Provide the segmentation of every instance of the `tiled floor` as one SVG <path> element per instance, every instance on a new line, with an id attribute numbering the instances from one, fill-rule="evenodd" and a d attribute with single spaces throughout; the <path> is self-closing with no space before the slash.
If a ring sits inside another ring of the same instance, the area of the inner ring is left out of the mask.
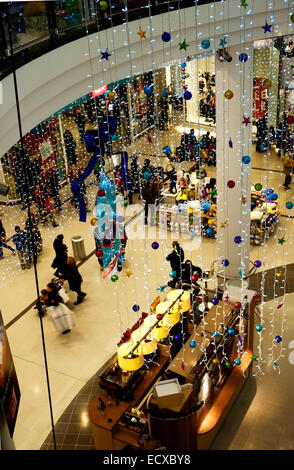
<path id="1" fill-rule="evenodd" d="M 76 313 L 77 325 L 69 335 L 58 335 L 48 316 L 44 317 L 45 334 L 54 419 L 57 424 L 58 446 L 73 446 L 68 443 L 72 436 L 65 439 L 65 427 L 65 423 L 59 424 L 65 410 L 75 418 L 79 418 L 77 429 L 79 437 L 75 442 L 74 446 L 92 446 L 86 414 L 86 399 L 72 402 L 84 386 L 89 394 L 96 392 L 97 382 L 94 378 L 92 386 L 88 383 L 91 379 L 116 350 L 116 343 L 121 334 L 137 317 L 131 306 L 138 303 L 142 310 L 146 309 L 158 294 L 157 287 L 165 283 L 169 273 L 169 265 L 164 259 L 170 250 L 171 236 L 160 241 L 160 247 L 155 253 L 150 244 L 160 236 L 153 227 L 143 239 L 128 240 L 125 268 L 116 283 L 103 282 L 96 257 L 92 256 L 79 268 L 84 280 L 83 289 L 89 294 L 82 305 L 74 306 L 75 297 L 70 293 L 70 306 Z M 16 449 L 40 449 L 50 431 L 50 420 L 41 341 L 39 320 L 36 310 L 32 309 L 12 322 L 36 297 L 33 269 L 21 272 L 17 260 L 8 253 L 0 267 L 1 284 L 0 288 L 1 310 L 6 324 L 11 324 L 7 332 L 22 393 L 21 402 L 14 437 Z M 38 261 L 38 273 L 41 289 L 50 279 L 54 271 L 50 267 L 53 258 L 52 241 L 58 233 L 63 233 L 71 254 L 71 236 L 83 235 L 87 255 L 93 251 L 94 243 L 90 223 L 92 214 L 88 214 L 87 224 L 79 223 L 77 211 L 67 202 L 65 208 L 58 217 L 59 227 L 53 230 L 51 226 L 42 228 L 44 244 L 43 251 Z M 286 233 L 287 243 L 285 248 L 277 250 L 277 238 L 268 239 L 267 246 L 251 247 L 251 260 L 260 259 L 265 263 L 259 271 L 294 262 L 293 237 L 293 218 L 282 217 L 276 237 Z M 293 199 L 293 191 L 286 194 L 281 186 L 284 177 L 279 173 L 280 160 L 273 151 L 269 159 L 260 154 L 253 154 L 253 168 L 264 168 L 252 171 L 252 181 L 265 183 L 268 179 L 268 186 L 272 186 L 279 193 L 283 213 L 287 215 L 284 206 L 286 200 Z M 187 257 L 207 269 L 216 257 L 215 239 L 203 239 L 201 243 L 196 240 L 187 242 L 182 240 Z M 160 155 L 162 147 L 167 144 L 174 145 L 180 141 L 180 133 L 167 131 L 158 135 L 154 131 L 152 145 L 146 148 L 146 135 L 138 140 L 135 147 L 140 156 L 140 161 L 144 161 L 147 153 Z M 26 215 L 18 208 L 7 208 L 0 206 L 1 216 L 9 237 L 16 222 L 22 224 Z M 288 375 L 283 373 L 278 377 L 271 369 L 264 378 L 264 390 L 270 390 L 271 381 L 277 380 L 284 393 L 291 389 Z M 93 185 L 88 191 L 90 203 L 94 205 L 96 189 Z M 165 166 L 167 162 L 166 157 L 155 157 L 155 163 Z M 143 207 L 127 207 L 128 217 Z M 289 335 L 294 334 L 294 325 L 289 322 Z M 127 268 L 132 272 L 130 278 L 123 275 Z M 208 167 L 209 175 L 215 175 L 215 168 Z M 68 186 L 64 190 L 64 198 L 70 195 Z M 287 359 L 282 359 L 281 372 L 284 367 Z M 293 309 L 289 301 L 289 315 Z M 133 230 L 134 225 L 130 224 L 129 230 Z M 253 441 L 247 445 L 255 446 Z M 268 312 L 271 316 L 270 303 Z"/>

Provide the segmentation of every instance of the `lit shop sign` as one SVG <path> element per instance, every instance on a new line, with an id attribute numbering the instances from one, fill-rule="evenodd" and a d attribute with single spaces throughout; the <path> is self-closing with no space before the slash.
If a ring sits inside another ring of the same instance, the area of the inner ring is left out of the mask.
<path id="1" fill-rule="evenodd" d="M 96 97 L 102 95 L 107 91 L 108 91 L 108 85 L 106 85 L 104 86 L 99 88 L 91 92 L 91 97 Z"/>

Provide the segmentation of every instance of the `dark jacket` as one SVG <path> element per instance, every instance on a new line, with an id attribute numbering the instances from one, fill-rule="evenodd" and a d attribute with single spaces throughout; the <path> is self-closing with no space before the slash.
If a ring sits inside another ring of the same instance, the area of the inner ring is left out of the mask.
<path id="1" fill-rule="evenodd" d="M 181 264 L 184 260 L 184 250 L 180 247 L 178 245 L 178 248 L 177 253 L 174 249 L 166 258 L 166 260 L 170 262 L 171 268 L 172 270 L 176 272 L 178 277 L 182 276 L 181 275 Z"/>
<path id="2" fill-rule="evenodd" d="M 155 200 L 155 194 L 153 190 L 153 189 L 150 184 L 146 184 L 144 188 L 142 190 L 142 197 L 145 201 L 146 203 L 150 204 L 154 204 Z"/>
<path id="3" fill-rule="evenodd" d="M 12 240 L 13 242 L 16 246 L 17 251 L 24 251 L 26 247 L 27 234 L 23 231 L 19 231 L 21 232 L 17 232 L 12 236 Z"/>
<path id="4" fill-rule="evenodd" d="M 202 274 L 202 270 L 198 267 L 194 266 L 195 265 L 190 266 L 185 263 L 183 263 L 182 266 L 182 274 L 181 279 L 182 277 L 182 282 L 189 283 L 191 283 L 191 278 L 193 274 L 196 274 L 199 278 Z"/>
<path id="5" fill-rule="evenodd" d="M 83 280 L 81 275 L 80 274 L 76 265 L 66 265 L 64 272 L 62 277 L 67 280 L 70 288 L 70 290 L 78 292 L 81 290 L 81 284 Z"/>

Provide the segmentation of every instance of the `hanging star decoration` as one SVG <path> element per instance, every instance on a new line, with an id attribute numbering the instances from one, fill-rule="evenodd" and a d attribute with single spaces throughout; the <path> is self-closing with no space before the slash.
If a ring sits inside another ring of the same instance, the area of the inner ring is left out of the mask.
<path id="1" fill-rule="evenodd" d="M 128 205 L 128 201 L 124 200 L 121 202 L 121 204 L 124 208 L 125 207 Z"/>
<path id="2" fill-rule="evenodd" d="M 142 41 L 143 37 L 144 38 L 146 39 L 146 35 L 145 37 L 146 31 L 143 31 L 140 25 L 139 32 L 137 32 L 137 33 Z"/>
<path id="3" fill-rule="evenodd" d="M 266 22 L 268 21 L 266 21 L 264 26 L 261 27 L 264 29 L 264 33 L 269 32 L 271 32 L 272 25 L 270 25 Z"/>
<path id="4" fill-rule="evenodd" d="M 220 228 L 225 228 L 227 225 L 227 221 L 223 221 L 225 222 L 222 222 L 220 226 L 222 227 Z"/>
<path id="5" fill-rule="evenodd" d="M 229 147 L 232 148 L 233 148 L 233 143 L 231 137 L 229 139 Z"/>
<path id="6" fill-rule="evenodd" d="M 278 244 L 284 245 L 282 244 L 284 243 L 287 241 L 284 239 L 284 235 L 283 237 L 278 239 Z"/>
<path id="7" fill-rule="evenodd" d="M 116 135 L 116 133 L 112 135 L 111 136 L 111 141 L 112 141 L 116 142 L 119 138 L 120 137 Z"/>
<path id="8" fill-rule="evenodd" d="M 214 189 L 211 189 L 209 193 L 213 196 L 216 195 L 217 195 L 217 190 L 213 188 Z"/>
<path id="9" fill-rule="evenodd" d="M 133 273 L 129 270 L 126 270 L 124 274 L 125 276 L 129 278 L 132 274 Z"/>
<path id="10" fill-rule="evenodd" d="M 245 9 L 248 5 L 248 3 L 247 5 L 246 0 L 241 0 L 241 7 L 242 5 Z"/>
<path id="11" fill-rule="evenodd" d="M 189 48 L 189 44 L 187 44 L 185 38 L 184 41 L 181 43 L 179 43 L 180 49 L 181 51 L 183 48 L 186 52 L 187 48 L 188 46 Z"/>
<path id="12" fill-rule="evenodd" d="M 244 196 L 242 196 L 241 201 L 241 202 L 243 205 L 246 204 L 247 200 L 248 199 Z"/>
<path id="13" fill-rule="evenodd" d="M 225 48 L 226 44 L 227 46 L 227 40 L 225 36 L 224 38 L 220 40 L 220 42 L 219 47 L 224 48 Z"/>
<path id="14" fill-rule="evenodd" d="M 257 361 L 258 360 L 258 356 L 255 354 L 253 354 L 252 359 L 252 361 Z"/>
<path id="15" fill-rule="evenodd" d="M 242 124 L 245 124 L 247 128 L 247 125 L 251 123 L 250 118 L 251 117 L 247 117 L 243 116 L 243 119 Z"/>
<path id="16" fill-rule="evenodd" d="M 157 288 L 157 289 L 159 292 L 163 292 L 166 286 L 167 285 L 161 286 L 160 284 Z"/>
<path id="17" fill-rule="evenodd" d="M 100 51 L 102 56 L 101 57 L 100 59 L 103 60 L 101 59 L 106 59 L 108 62 L 108 57 L 112 56 L 111 55 L 108 51 L 107 47 L 106 50 L 104 52 Z"/>

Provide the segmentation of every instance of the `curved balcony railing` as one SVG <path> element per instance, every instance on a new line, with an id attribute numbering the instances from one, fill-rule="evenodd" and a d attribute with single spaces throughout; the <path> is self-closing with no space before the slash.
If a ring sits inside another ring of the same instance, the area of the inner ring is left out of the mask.
<path id="1" fill-rule="evenodd" d="M 212 0 L 118 0 L 105 2 L 101 4 L 107 3 L 108 7 L 104 12 L 99 7 L 100 1 L 86 0 L 69 2 L 63 1 L 37 2 L 41 5 L 36 7 L 36 2 L 26 2 L 25 4 L 16 2 L 7 2 L 0 5 L 0 81 L 12 72 L 11 53 L 8 37 L 8 26 L 10 22 L 13 41 L 13 51 L 15 59 L 15 67 L 18 68 L 35 59 L 63 45 L 87 35 L 99 31 L 131 21 L 197 5 L 209 4 Z M 218 2 L 222 0 L 213 0 Z M 9 23 L 7 18 L 9 14 Z"/>

